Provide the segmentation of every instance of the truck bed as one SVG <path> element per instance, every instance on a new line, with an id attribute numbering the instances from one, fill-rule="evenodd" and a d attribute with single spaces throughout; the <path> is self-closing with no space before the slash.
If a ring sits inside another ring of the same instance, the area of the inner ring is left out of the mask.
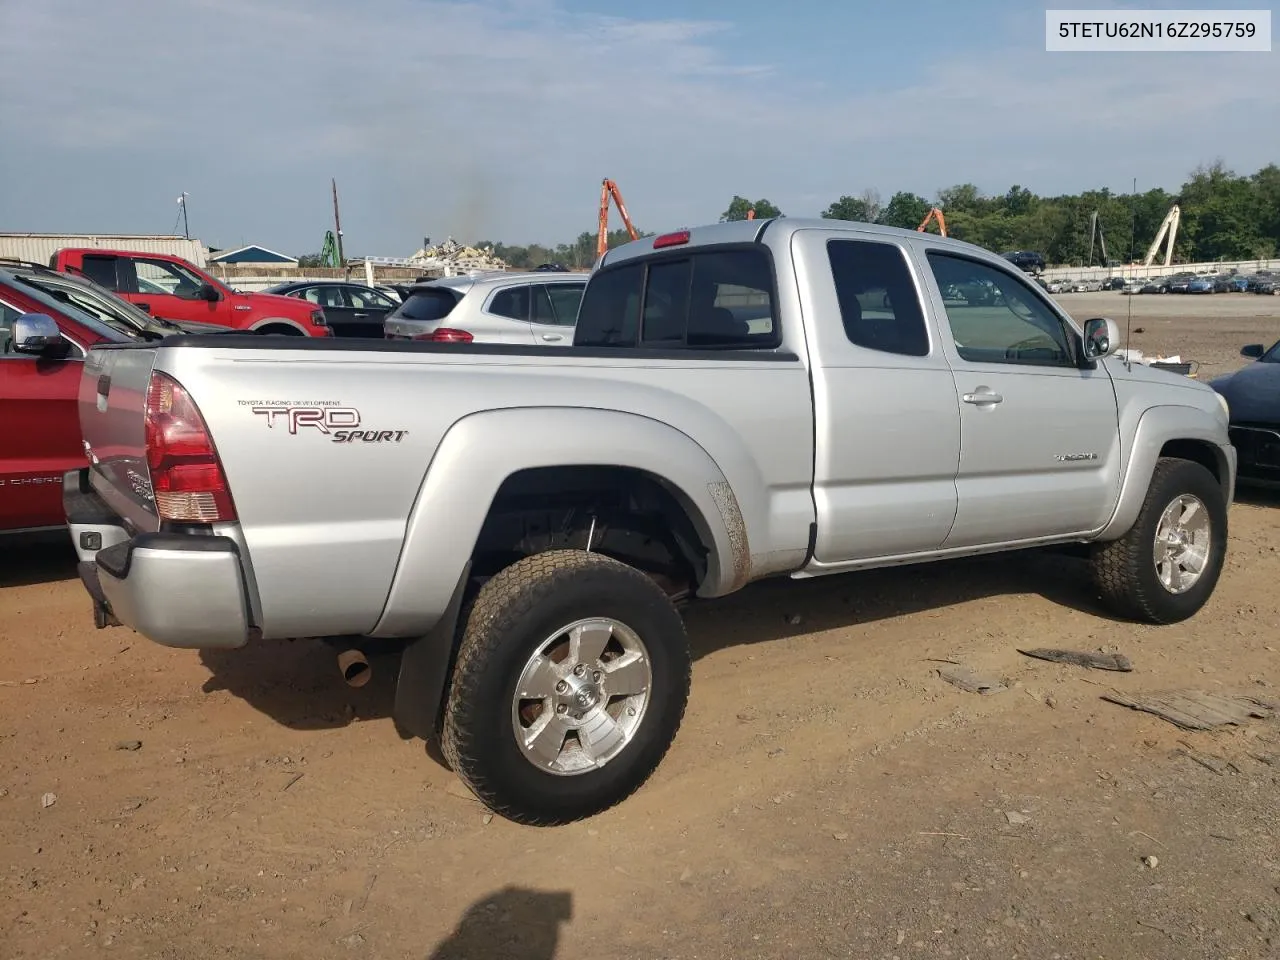
<path id="1" fill-rule="evenodd" d="M 505 474 L 503 465 L 635 463 L 641 467 L 672 460 L 668 479 L 688 487 L 682 494 L 698 501 L 730 496 L 740 514 L 742 563 L 723 580 L 736 586 L 745 578 L 793 569 L 804 562 L 814 510 L 811 489 L 813 456 L 812 401 L 808 371 L 798 355 L 783 351 L 548 349 L 510 345 L 412 343 L 220 335 L 173 338 L 147 345 L 95 351 L 87 362 L 79 400 L 83 434 L 98 461 L 92 469 L 94 489 L 139 531 L 159 529 L 154 504 L 146 500 L 142 401 L 152 369 L 170 375 L 190 393 L 209 427 L 228 480 L 255 583 L 250 590 L 255 619 L 270 637 L 341 633 L 411 635 L 443 610 L 453 586 L 451 577 L 415 566 L 415 558 L 465 551 L 469 525 L 482 517 Z M 708 490 L 701 462 L 717 464 L 728 488 Z M 428 470 L 454 478 L 448 491 L 433 489 Z M 406 543 L 409 520 L 425 509 L 432 513 Z M 453 491 L 459 476 L 472 485 L 462 503 Z"/>

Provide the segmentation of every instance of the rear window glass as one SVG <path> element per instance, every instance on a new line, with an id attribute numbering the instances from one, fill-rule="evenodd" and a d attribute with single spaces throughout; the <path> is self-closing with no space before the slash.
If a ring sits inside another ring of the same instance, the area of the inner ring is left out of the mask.
<path id="1" fill-rule="evenodd" d="M 395 311 L 391 318 L 413 321 L 436 321 L 446 318 L 458 301 L 451 291 L 440 289 L 428 289 L 424 290 L 414 290 L 405 301 Z"/>
<path id="2" fill-rule="evenodd" d="M 589 281 L 578 317 L 575 346 L 634 346 L 639 341 L 648 346 L 734 349 L 775 347 L 779 341 L 775 315 L 773 276 L 767 251 L 759 248 L 693 251 L 687 256 L 648 260 L 603 271 Z"/>

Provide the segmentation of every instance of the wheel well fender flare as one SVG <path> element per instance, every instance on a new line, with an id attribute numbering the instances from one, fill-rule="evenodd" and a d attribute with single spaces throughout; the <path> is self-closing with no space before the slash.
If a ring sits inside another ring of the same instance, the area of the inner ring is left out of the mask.
<path id="1" fill-rule="evenodd" d="M 297 322 L 286 318 L 278 317 L 269 317 L 254 322 L 248 329 L 252 331 L 256 331 L 268 326 L 279 325 L 292 327 L 304 335 L 308 335 L 307 329 Z"/>
<path id="2" fill-rule="evenodd" d="M 373 636 L 417 636 L 443 613 L 464 563 L 468 561 L 499 490 L 508 477 L 524 470 L 544 467 L 607 466 L 629 468 L 648 474 L 663 484 L 685 510 L 708 550 L 706 574 L 698 590 L 699 596 L 719 596 L 737 589 L 749 579 L 751 563 L 746 527 L 738 501 L 723 472 L 708 452 L 688 435 L 667 424 L 634 413 L 594 408 L 525 407 L 472 413 L 453 424 L 436 449 L 412 509 L 392 585 Z"/>
<path id="3" fill-rule="evenodd" d="M 1124 468 L 1116 507 L 1097 539 L 1110 540 L 1123 536 L 1135 522 L 1145 500 L 1157 461 L 1167 455 L 1183 456 L 1201 463 L 1211 470 L 1223 488 L 1227 503 L 1231 501 L 1235 477 L 1235 461 L 1229 446 L 1223 448 L 1224 434 L 1219 420 L 1212 414 L 1199 408 L 1181 405 L 1162 405 L 1147 409 L 1139 418 Z"/>

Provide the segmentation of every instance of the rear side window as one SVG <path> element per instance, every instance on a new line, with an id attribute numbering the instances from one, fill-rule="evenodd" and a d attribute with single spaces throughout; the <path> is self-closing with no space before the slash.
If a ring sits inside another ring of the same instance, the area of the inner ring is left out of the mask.
<path id="1" fill-rule="evenodd" d="M 929 352 L 929 339 L 918 292 L 909 271 L 903 251 L 895 245 L 864 240 L 829 240 L 826 246 L 846 337 L 853 345 L 882 352 L 911 356 L 926 356 Z"/>
<path id="2" fill-rule="evenodd" d="M 447 317 L 458 301 L 456 297 L 451 291 L 441 289 L 421 289 L 412 291 L 408 297 L 394 312 L 394 318 L 412 321 L 426 322 L 442 320 Z"/>
<path id="3" fill-rule="evenodd" d="M 82 271 L 90 279 L 109 290 L 114 291 L 118 290 L 116 266 L 117 258 L 91 255 L 85 255 L 82 260 Z"/>
<path id="4" fill-rule="evenodd" d="M 648 260 L 603 271 L 590 280 L 580 308 L 575 340 L 577 346 L 633 346 L 640 342 L 647 346 L 740 349 L 775 347 L 779 341 L 775 312 L 773 274 L 767 252 L 760 247 L 691 251 L 687 256 Z"/>
<path id="5" fill-rule="evenodd" d="M 528 322 L 529 318 L 530 286 L 518 286 L 499 290 L 493 297 L 487 309 L 489 313 L 515 320 Z"/>
<path id="6" fill-rule="evenodd" d="M 575 323 L 585 284 L 579 283 L 564 283 L 558 284 L 534 285 L 531 322 L 551 325 L 572 327 Z"/>

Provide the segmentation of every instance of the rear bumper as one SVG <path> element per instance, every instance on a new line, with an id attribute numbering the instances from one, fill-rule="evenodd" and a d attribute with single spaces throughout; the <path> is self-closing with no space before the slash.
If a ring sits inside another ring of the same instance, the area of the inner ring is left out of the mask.
<path id="1" fill-rule="evenodd" d="M 230 537 L 164 533 L 131 534 L 89 486 L 86 470 L 70 471 L 64 478 L 64 503 L 72 536 L 81 558 L 78 568 L 82 582 L 95 603 L 95 621 L 102 627 L 114 620 L 163 645 L 180 648 L 237 648 L 247 644 L 251 628 L 244 573 L 238 545 Z"/>

